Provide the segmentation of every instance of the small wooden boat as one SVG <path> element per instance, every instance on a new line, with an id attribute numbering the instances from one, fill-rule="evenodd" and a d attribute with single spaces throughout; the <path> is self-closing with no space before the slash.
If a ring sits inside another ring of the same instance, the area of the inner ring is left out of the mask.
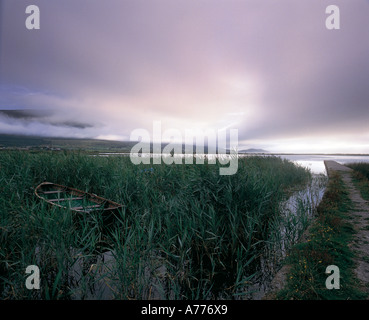
<path id="1" fill-rule="evenodd" d="M 94 194 L 89 193 L 73 188 L 49 182 L 44 182 L 36 187 L 35 192 L 36 196 L 51 205 L 72 210 L 72 211 L 80 213 L 89 213 L 94 211 L 109 212 L 114 212 L 123 206 L 110 200 L 105 199 Z"/>

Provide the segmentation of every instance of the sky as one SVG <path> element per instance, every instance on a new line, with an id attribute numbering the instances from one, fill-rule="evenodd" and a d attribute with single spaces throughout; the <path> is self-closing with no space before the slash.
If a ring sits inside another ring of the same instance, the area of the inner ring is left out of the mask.
<path id="1" fill-rule="evenodd" d="M 369 0 L 140 0 L 0 0 L 0 133 L 124 140 L 128 140 L 135 129 L 143 128 L 152 133 L 154 121 L 160 121 L 163 129 L 192 130 L 238 130 L 239 148 L 261 148 L 274 152 L 369 153 Z M 28 16 L 25 11 L 29 4 L 38 5 L 40 12 L 40 30 L 27 30 L 25 23 Z M 326 8 L 334 3 L 340 10 L 340 30 L 326 29 Z"/>

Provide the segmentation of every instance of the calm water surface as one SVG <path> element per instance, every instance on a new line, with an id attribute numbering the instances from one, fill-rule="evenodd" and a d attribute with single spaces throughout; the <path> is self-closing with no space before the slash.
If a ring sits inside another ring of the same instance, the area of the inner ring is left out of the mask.
<path id="1" fill-rule="evenodd" d="M 344 165 L 344 164 L 358 162 L 369 162 L 369 156 L 353 155 L 306 155 L 300 154 L 298 155 L 276 155 L 282 157 L 280 158 L 285 158 L 294 162 L 302 166 L 310 168 L 312 172 L 317 174 L 321 173 L 326 174 L 326 170 L 324 164 L 324 160 L 332 160 Z"/>

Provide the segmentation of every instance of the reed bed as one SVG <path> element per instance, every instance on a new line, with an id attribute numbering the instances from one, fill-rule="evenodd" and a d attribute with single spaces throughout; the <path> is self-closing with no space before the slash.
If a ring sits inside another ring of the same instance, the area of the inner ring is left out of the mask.
<path id="1" fill-rule="evenodd" d="M 366 200 L 369 201 L 369 163 L 361 162 L 357 162 L 359 163 L 354 163 L 344 164 L 354 170 L 352 174 L 353 178 L 353 181 L 355 185 L 360 191 L 361 196 Z"/>
<path id="2" fill-rule="evenodd" d="M 219 164 L 187 165 L 133 165 L 128 157 L 101 157 L 88 155 L 81 152 L 37 152 L 5 151 L 0 153 L 0 299 L 241 299 L 248 296 L 251 287 L 264 271 L 262 267 L 266 247 L 272 248 L 279 241 L 280 223 L 283 211 L 281 203 L 287 199 L 293 188 L 305 186 L 312 179 L 309 170 L 277 157 L 250 157 L 239 159 L 238 173 L 230 176 L 219 176 Z M 50 208 L 34 196 L 34 189 L 41 181 L 49 181 L 94 193 L 125 205 L 110 225 L 105 225 L 97 212 L 78 217 L 78 223 L 69 210 Z M 40 290 L 30 290 L 25 287 L 27 265 L 36 265 L 40 268 L 41 284 Z M 285 224 L 288 233 L 296 224 Z M 308 211 L 302 205 L 301 216 Z"/>
<path id="3" fill-rule="evenodd" d="M 347 166 L 353 169 L 357 172 L 359 173 L 364 177 L 369 180 L 369 163 L 365 162 L 355 162 L 357 163 L 352 163 L 344 164 Z"/>

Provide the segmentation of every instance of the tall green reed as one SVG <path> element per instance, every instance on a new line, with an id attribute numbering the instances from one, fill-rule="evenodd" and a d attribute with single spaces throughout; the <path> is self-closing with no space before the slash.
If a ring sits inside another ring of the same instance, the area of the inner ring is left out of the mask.
<path id="1" fill-rule="evenodd" d="M 311 175 L 308 171 L 288 161 L 275 157 L 251 157 L 239 160 L 239 168 L 237 174 L 230 176 L 219 176 L 219 164 L 187 165 L 133 165 L 127 157 L 95 157 L 79 153 L 51 153 L 1 152 L 0 156 L 1 252 L 1 284 L 4 298 L 29 298 L 37 293 L 24 289 L 24 271 L 27 264 L 39 264 L 43 275 L 42 289 L 36 294 L 40 297 L 54 299 L 83 298 L 92 296 L 87 292 L 96 283 L 103 280 L 111 290 L 113 297 L 121 299 L 146 298 L 187 299 L 237 298 L 247 293 L 249 284 L 262 271 L 260 267 L 262 251 L 276 230 L 272 223 L 280 214 L 280 202 L 285 199 L 289 189 L 307 181 Z M 119 214 L 112 225 L 104 226 L 98 216 L 91 215 L 82 217 L 77 225 L 68 211 L 51 209 L 40 203 L 33 194 L 35 186 L 43 181 L 50 181 L 97 194 L 123 204 L 124 208 Z M 103 268 L 92 278 L 90 270 L 97 260 L 96 256 L 103 257 L 107 251 L 111 252 L 115 262 Z M 80 264 L 84 265 L 78 275 L 70 271 Z"/>

